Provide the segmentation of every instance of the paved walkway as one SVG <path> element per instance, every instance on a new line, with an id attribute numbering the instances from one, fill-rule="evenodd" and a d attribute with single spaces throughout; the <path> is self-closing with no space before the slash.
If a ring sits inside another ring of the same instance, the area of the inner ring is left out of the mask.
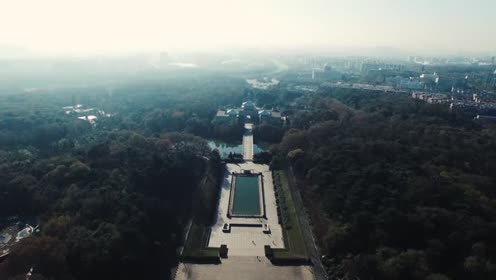
<path id="1" fill-rule="evenodd" d="M 309 280 L 314 279 L 312 268 L 309 266 L 273 266 L 268 259 L 264 257 L 230 257 L 227 259 L 223 259 L 222 264 L 218 265 L 197 264 L 181 263 L 178 268 L 175 277 L 176 280 L 223 280 L 229 279 L 244 280 Z"/>
<path id="2" fill-rule="evenodd" d="M 272 174 L 268 165 L 258 164 L 251 162 L 247 162 L 239 164 L 226 164 L 227 168 L 221 192 L 215 225 L 212 228 L 209 243 L 209 247 L 218 247 L 225 243 L 229 249 L 228 257 L 235 256 L 264 256 L 264 245 L 269 245 L 273 248 L 284 248 L 282 228 L 278 220 L 274 188 L 272 180 Z M 232 177 L 231 172 L 239 173 L 243 170 L 250 170 L 255 173 L 262 173 L 263 177 L 264 191 L 267 219 L 259 218 L 227 218 L 228 211 L 230 187 Z M 268 224 L 271 230 L 270 234 L 263 233 L 262 227 L 232 227 L 230 233 L 224 233 L 222 230 L 224 223 L 247 224 L 257 224 L 261 225 L 264 223 Z"/>
<path id="3" fill-rule="evenodd" d="M 247 130 L 243 136 L 243 159 L 246 161 L 252 161 L 253 159 L 254 152 L 253 151 L 253 135 L 252 131 L 253 125 L 254 124 L 248 123 L 245 124 L 245 129 Z"/>
<path id="4" fill-rule="evenodd" d="M 253 134 L 252 136 L 251 132 L 246 132 L 244 136 L 243 137 L 243 159 L 246 161 L 252 161 L 253 159 Z"/>

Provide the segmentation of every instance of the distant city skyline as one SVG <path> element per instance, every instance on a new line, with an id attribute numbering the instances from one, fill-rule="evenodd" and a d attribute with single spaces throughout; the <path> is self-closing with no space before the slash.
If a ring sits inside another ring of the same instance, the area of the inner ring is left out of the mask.
<path id="1" fill-rule="evenodd" d="M 323 0 L 282 0 L 264 1 L 260 0 L 162 1 L 143 0 L 139 1 L 97 1 L 93 0 L 81 1 L 52 0 L 38 1 L 19 0 L 15 1 L 2 1 L 0 13 L 0 45 L 25 47 L 36 53 L 118 53 L 134 51 L 221 49 L 226 48 L 238 48 L 324 49 L 329 48 L 339 51 L 369 49 L 400 51 L 414 55 L 455 54 L 469 53 L 490 55 L 496 53 L 496 16 L 496 0 L 440 0 L 436 1 L 420 0 L 415 1 L 399 0 L 351 0 L 345 1 Z"/>

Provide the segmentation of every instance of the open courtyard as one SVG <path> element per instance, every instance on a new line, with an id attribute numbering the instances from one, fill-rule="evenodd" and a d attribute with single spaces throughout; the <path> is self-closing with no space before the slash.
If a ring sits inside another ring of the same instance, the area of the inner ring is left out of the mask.
<path id="1" fill-rule="evenodd" d="M 280 175 L 275 178 L 268 165 L 253 163 L 253 145 L 252 124 L 248 123 L 245 126 L 246 131 L 243 137 L 243 163 L 227 163 L 222 185 L 214 224 L 209 230 L 205 230 L 203 236 L 207 236 L 206 247 L 212 250 L 226 246 L 228 251 L 226 256 L 217 264 L 180 263 L 173 276 L 176 280 L 191 279 L 253 279 L 257 280 L 266 279 L 314 279 L 312 266 L 302 264 L 287 266 L 276 265 L 266 256 L 265 246 L 269 246 L 281 260 L 291 256 L 304 257 L 304 251 L 299 229 L 299 222 L 295 218 L 294 214 L 285 213 L 286 223 L 294 222 L 291 230 L 284 230 L 278 214 L 277 197 L 283 200 L 285 208 L 295 210 L 291 199 L 287 198 L 289 194 L 282 189 Z M 277 196 L 274 181 L 279 185 Z M 285 243 L 285 233 L 290 241 Z M 291 243 L 290 248 L 284 247 Z"/>
<path id="2" fill-rule="evenodd" d="M 274 188 L 272 180 L 272 175 L 268 165 L 256 164 L 252 162 L 246 162 L 238 164 L 227 164 L 227 170 L 223 182 L 215 225 L 212 227 L 208 247 L 219 247 L 223 244 L 229 248 L 229 256 L 264 256 L 264 246 L 269 245 L 273 248 L 284 248 L 283 234 L 281 226 L 278 221 L 277 210 Z M 265 218 L 261 217 L 254 218 L 238 217 L 229 217 L 229 206 L 233 173 L 241 173 L 246 170 L 256 174 L 262 174 L 263 192 L 265 207 Z M 262 225 L 267 224 L 270 230 L 270 233 L 264 233 Z M 232 225 L 229 232 L 224 231 L 224 224 Z"/>
<path id="3" fill-rule="evenodd" d="M 294 279 L 303 280 L 313 280 L 314 276 L 312 267 L 307 265 L 287 266 L 278 266 L 274 265 L 265 257 L 234 256 L 223 260 L 221 264 L 217 265 L 213 264 L 202 264 L 182 263 L 178 266 L 175 277 L 176 280 L 227 280 L 225 279 L 236 280 L 290 280 Z"/>

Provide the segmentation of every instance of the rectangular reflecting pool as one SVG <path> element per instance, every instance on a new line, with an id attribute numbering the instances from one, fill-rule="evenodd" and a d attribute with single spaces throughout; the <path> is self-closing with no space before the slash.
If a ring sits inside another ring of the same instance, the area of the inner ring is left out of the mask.
<path id="1" fill-rule="evenodd" d="M 242 175 L 235 175 L 233 179 L 234 179 L 234 187 L 231 191 L 232 200 L 231 211 L 231 216 L 261 216 L 261 208 L 260 201 L 261 203 L 260 185 L 259 187 L 260 180 L 258 175 L 253 176 L 253 175 L 248 176 Z"/>

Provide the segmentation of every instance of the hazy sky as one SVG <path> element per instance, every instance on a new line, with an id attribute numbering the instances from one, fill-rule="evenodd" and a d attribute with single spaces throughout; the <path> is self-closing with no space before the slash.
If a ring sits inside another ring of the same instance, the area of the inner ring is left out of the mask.
<path id="1" fill-rule="evenodd" d="M 160 1 L 144 0 L 135 1 L 117 0 L 0 0 L 0 44 L 21 45 L 37 51 L 50 52 L 89 52 L 174 49 L 184 47 L 191 49 L 207 47 L 212 48 L 231 46 L 268 47 L 337 46 L 371 47 L 380 46 L 396 47 L 411 51 L 446 52 L 469 51 L 496 52 L 496 0 L 292 0 L 164 0 Z"/>

